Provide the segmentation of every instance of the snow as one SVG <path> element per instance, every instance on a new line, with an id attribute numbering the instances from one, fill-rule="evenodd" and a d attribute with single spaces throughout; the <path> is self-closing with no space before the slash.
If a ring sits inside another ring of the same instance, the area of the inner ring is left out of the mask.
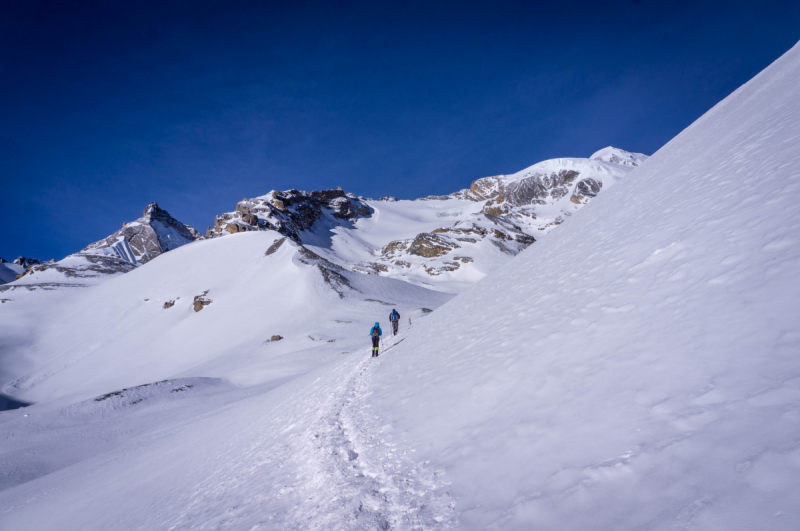
<path id="1" fill-rule="evenodd" d="M 610 146 L 598 151 L 591 155 L 589 159 L 603 161 L 620 165 L 629 166 L 639 166 L 650 157 L 637 153 L 633 153 Z"/>
<path id="2" fill-rule="evenodd" d="M 21 274 L 25 269 L 24 267 L 13 263 L 7 262 L 0 262 L 0 284 L 3 284 L 14 281 L 17 275 Z"/>
<path id="3" fill-rule="evenodd" d="M 800 165 L 800 48 L 799 44 L 554 231 L 456 297 L 396 279 L 341 270 L 308 252 L 308 248 L 332 260 L 356 260 L 385 237 L 405 238 L 404 217 L 424 225 L 468 215 L 457 199 L 443 200 L 439 209 L 416 212 L 402 201 L 371 203 L 378 215 L 355 223 L 391 222 L 359 233 L 345 223 L 306 236 L 307 249 L 270 231 L 240 233 L 185 245 L 123 275 L 79 289 L 2 291 L 15 300 L 0 305 L 4 390 L 34 405 L 0 414 L 0 528 L 87 530 L 183 529 L 306 530 L 426 529 L 792 529 L 800 526 L 800 306 L 800 185 L 796 176 Z M 400 336 L 384 336 L 381 357 L 370 359 L 367 329 L 377 319 L 388 332 L 388 314 L 394 306 L 402 314 Z M 198 295 L 212 302 L 196 313 L 192 304 Z"/>
<path id="4" fill-rule="evenodd" d="M 507 266 L 435 312 L 385 362 L 375 379 L 374 407 L 397 435 L 399 444 L 446 471 L 464 529 L 798 529 L 800 521 L 800 336 L 797 330 L 800 294 L 800 184 L 798 180 L 800 133 L 800 45 L 729 97 L 655 154 L 634 176 L 601 196 L 552 235 L 528 249 Z"/>

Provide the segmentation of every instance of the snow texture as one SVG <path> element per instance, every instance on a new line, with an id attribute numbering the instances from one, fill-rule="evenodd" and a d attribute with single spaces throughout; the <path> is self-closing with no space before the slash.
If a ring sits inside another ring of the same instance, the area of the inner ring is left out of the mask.
<path id="1" fill-rule="evenodd" d="M 617 150 L 620 162 L 591 161 L 634 170 L 565 223 L 457 297 L 381 275 L 355 273 L 336 261 L 348 259 L 346 239 L 311 230 L 299 243 L 272 230 L 237 233 L 184 245 L 140 267 L 79 290 L 11 289 L 0 293 L 15 300 L 0 305 L 0 365 L 6 392 L 32 405 L 0 414 L 0 528 L 85 530 L 198 529 L 262 530 L 441 529 L 797 530 L 800 525 L 800 278 L 800 151 L 800 44 L 636 168 Z M 380 358 L 370 359 L 368 329 L 378 319 L 388 331 L 388 314 L 395 306 L 402 315 L 400 336 L 384 335 Z M 376 213 L 355 223 L 414 217 L 399 201 L 370 202 Z M 478 201 L 444 199 L 440 213 L 453 214 L 456 204 L 484 206 Z M 525 179 L 564 178 L 560 170 L 531 173 Z"/>
<path id="2" fill-rule="evenodd" d="M 800 180 L 800 45 L 796 47 L 697 121 L 648 160 L 635 175 L 602 196 L 552 235 L 525 251 L 509 265 L 432 314 L 388 359 L 375 379 L 374 405 L 397 435 L 398 444 L 446 471 L 464 529 L 798 529 L 800 525 L 800 276 Z"/>

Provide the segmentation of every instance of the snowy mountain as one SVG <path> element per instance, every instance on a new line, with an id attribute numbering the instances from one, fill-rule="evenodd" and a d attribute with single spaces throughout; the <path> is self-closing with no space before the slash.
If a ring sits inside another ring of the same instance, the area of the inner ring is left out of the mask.
<path id="1" fill-rule="evenodd" d="M 12 262 L 15 264 L 25 268 L 43 263 L 43 261 L 35 258 L 27 258 L 23 256 L 20 256 Z"/>
<path id="2" fill-rule="evenodd" d="M 83 252 L 90 254 L 101 254 L 96 251 L 113 254 L 134 265 L 138 263 L 145 263 L 164 253 L 186 244 L 204 238 L 192 227 L 184 224 L 175 219 L 153 202 L 146 207 L 142 217 L 132 222 L 123 224 L 123 228 L 107 238 L 89 245 Z"/>
<path id="3" fill-rule="evenodd" d="M 10 263 L 0 257 L 0 284 L 4 284 L 15 280 L 16 276 L 24 272 L 25 268 L 15 263 Z"/>
<path id="4" fill-rule="evenodd" d="M 58 261 L 52 260 L 45 262 L 20 258 L 13 263 L 25 266 L 23 272 L 18 274 L 17 281 L 12 284 L 0 287 L 0 292 L 11 290 L 52 290 L 61 288 L 82 287 L 98 283 L 120 274 L 126 273 L 164 253 L 186 244 L 203 238 L 195 229 L 172 218 L 167 211 L 160 209 L 156 203 L 151 203 L 145 208 L 143 217 L 132 222 L 123 224 L 123 228 L 107 238 L 91 244 L 81 251 Z"/>
<path id="5" fill-rule="evenodd" d="M 593 158 L 548 160 L 516 174 L 482 179 L 454 195 L 417 201 L 373 201 L 339 192 L 275 192 L 242 202 L 200 240 L 165 253 L 156 260 L 81 290 L 2 292 L 12 301 L 0 305 L 1 376 L 14 399 L 34 405 L 0 413 L 0 525 L 4 529 L 216 529 L 283 530 L 450 529 L 792 529 L 800 526 L 800 374 L 798 322 L 800 293 L 800 188 L 795 179 L 800 162 L 800 44 L 693 124 L 648 160 L 617 150 L 600 150 Z M 370 359 L 368 330 L 376 320 L 384 325 L 382 355 Z M 403 315 L 400 336 L 390 337 L 387 315 L 395 307 Z M 457 256 L 474 259 L 437 275 L 426 272 Z M 523 250 L 515 230 L 538 240 Z M 365 264 L 386 265 L 365 275 L 356 271 Z M 393 262 L 416 259 L 409 268 Z"/>
<path id="6" fill-rule="evenodd" d="M 585 205 L 603 189 L 607 189 L 646 159 L 646 155 L 634 154 L 615 148 L 606 148 L 593 156 L 609 159 L 557 159 L 541 162 L 514 174 L 489 177 L 474 181 L 469 188 L 447 196 L 433 196 L 415 201 L 401 201 L 388 197 L 375 201 L 338 190 L 327 190 L 308 193 L 295 190 L 271 192 L 263 196 L 238 202 L 235 211 L 217 216 L 205 236 L 218 237 L 250 231 L 277 231 L 349 270 L 400 279 L 414 284 L 452 293 L 458 293 L 510 259 Z"/>

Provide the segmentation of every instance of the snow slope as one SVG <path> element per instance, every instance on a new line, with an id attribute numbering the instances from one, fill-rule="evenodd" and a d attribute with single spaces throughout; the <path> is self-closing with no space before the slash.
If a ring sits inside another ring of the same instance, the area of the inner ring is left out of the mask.
<path id="1" fill-rule="evenodd" d="M 436 308 L 451 297 L 390 279 L 340 270 L 273 231 L 236 234 L 230 237 L 196 242 L 160 256 L 147 265 L 78 293 L 64 301 L 59 318 L 49 326 L 41 327 L 28 344 L 17 346 L 15 356 L 28 360 L 34 369 L 7 385 L 5 391 L 24 401 L 41 402 L 66 396 L 83 399 L 125 387 L 186 375 L 224 378 L 239 385 L 250 385 L 305 372 L 320 361 L 312 356 L 306 364 L 304 352 L 330 344 L 333 353 L 351 350 L 353 341 L 360 346 L 369 326 L 396 307 L 403 315 L 422 307 Z M 0 324 L 0 337 L 14 334 L 16 313 L 9 312 Z M 198 299 L 211 302 L 196 312 Z M 286 337 L 278 343 L 268 341 L 275 334 Z"/>
<path id="2" fill-rule="evenodd" d="M 800 165 L 800 45 L 769 68 L 710 111 L 609 192 L 600 195 L 562 227 L 448 303 L 450 296 L 383 276 L 356 274 L 310 251 L 329 249 L 335 237 L 305 247 L 270 230 L 239 233 L 186 245 L 124 275 L 81 291 L 61 308 L 66 314 L 12 347 L 32 364 L 9 390 L 38 404 L 0 414 L 1 529 L 132 530 L 136 529 L 355 530 L 380 529 L 797 529 L 800 522 L 800 336 L 797 332 L 800 266 L 797 169 Z M 400 337 L 385 339 L 381 358 L 369 359 L 367 331 L 372 321 L 396 305 L 404 318 Z M 14 337 L 16 313 L 1 315 L 0 338 Z M 514 199 L 527 190 L 510 187 L 507 197 Z"/>
<path id="3" fill-rule="evenodd" d="M 465 529 L 743 529 L 800 529 L 800 178 L 800 44 L 660 149 L 637 173 L 579 213 L 554 236 L 537 243 L 505 267 L 437 311 L 383 363 L 375 378 L 374 407 L 397 436 L 398 444 L 444 471 Z"/>
<path id="4" fill-rule="evenodd" d="M 5 261 L 0 261 L 0 284 L 3 284 L 14 281 L 17 275 L 21 274 L 25 269 L 24 267 L 16 264 Z"/>

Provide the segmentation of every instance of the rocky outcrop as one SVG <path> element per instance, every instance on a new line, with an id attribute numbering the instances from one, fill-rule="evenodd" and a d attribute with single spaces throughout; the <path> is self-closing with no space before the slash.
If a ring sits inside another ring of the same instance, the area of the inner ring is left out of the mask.
<path id="1" fill-rule="evenodd" d="M 194 297 L 193 304 L 194 311 L 197 312 L 201 311 L 204 307 L 210 305 L 213 301 L 206 297 L 210 290 L 206 290 L 201 294 Z"/>
<path id="2" fill-rule="evenodd" d="M 313 225 L 327 213 L 336 219 L 350 221 L 371 215 L 372 210 L 363 200 L 352 194 L 347 194 L 339 188 L 308 193 L 293 189 L 286 191 L 273 191 L 266 195 L 251 199 L 244 199 L 238 203 L 234 212 L 226 213 L 216 216 L 214 223 L 207 231 L 207 237 L 216 237 L 243 232 L 262 230 L 274 230 L 299 243 L 301 233 L 310 230 Z"/>
<path id="3" fill-rule="evenodd" d="M 174 300 L 171 300 L 164 303 L 163 308 L 166 309 L 170 308 L 174 306 L 175 302 Z"/>
<path id="4" fill-rule="evenodd" d="M 28 267 L 23 273 L 17 276 L 15 280 L 29 279 L 38 273 L 40 277 L 45 272 L 56 272 L 68 280 L 81 279 L 93 279 L 99 277 L 129 272 L 136 267 L 134 264 L 113 254 L 97 254 L 83 251 L 69 256 L 57 262 L 53 260 Z"/>
<path id="5" fill-rule="evenodd" d="M 285 237 L 277 240 L 271 245 L 270 246 L 265 253 L 266 256 L 269 256 L 275 253 L 282 245 L 286 240 L 286 238 Z"/>
<path id="6" fill-rule="evenodd" d="M 570 199 L 574 204 L 581 204 L 585 202 L 586 198 L 593 198 L 599 193 L 602 187 L 602 183 L 591 178 L 587 178 L 579 181 Z"/>
<path id="7" fill-rule="evenodd" d="M 132 222 L 122 224 L 123 228 L 107 238 L 89 245 L 82 252 L 88 252 L 96 250 L 110 250 L 119 257 L 135 265 L 145 263 L 164 253 L 186 244 L 204 238 L 193 227 L 184 224 L 174 218 L 166 211 L 160 208 L 157 203 L 153 202 L 146 207 L 142 217 Z"/>
<path id="8" fill-rule="evenodd" d="M 282 340 L 284 338 L 280 335 L 275 334 L 277 335 L 271 335 L 270 341 L 273 342 Z"/>
<path id="9" fill-rule="evenodd" d="M 562 170 L 546 174 L 536 173 L 524 178 L 506 183 L 502 183 L 498 186 L 496 195 L 485 203 L 483 212 L 495 216 L 501 216 L 509 214 L 520 207 L 535 205 L 542 205 L 559 200 L 570 192 L 571 186 L 580 174 L 577 170 Z"/>
<path id="10" fill-rule="evenodd" d="M 429 258 L 443 256 L 451 251 L 460 247 L 456 243 L 437 234 L 429 233 L 421 233 L 416 236 L 408 248 L 408 253 L 414 255 Z"/>
<path id="11" fill-rule="evenodd" d="M 41 264 L 46 263 L 41 260 L 34 258 L 27 258 L 23 256 L 20 256 L 11 263 L 27 268 L 32 266 Z"/>
<path id="12" fill-rule="evenodd" d="M 321 274 L 324 281 L 331 289 L 337 293 L 340 298 L 344 298 L 346 290 L 358 291 L 350 282 L 345 275 L 346 271 L 340 266 L 322 257 L 302 245 L 298 248 L 297 261 L 303 264 L 308 265 L 316 266 Z"/>

